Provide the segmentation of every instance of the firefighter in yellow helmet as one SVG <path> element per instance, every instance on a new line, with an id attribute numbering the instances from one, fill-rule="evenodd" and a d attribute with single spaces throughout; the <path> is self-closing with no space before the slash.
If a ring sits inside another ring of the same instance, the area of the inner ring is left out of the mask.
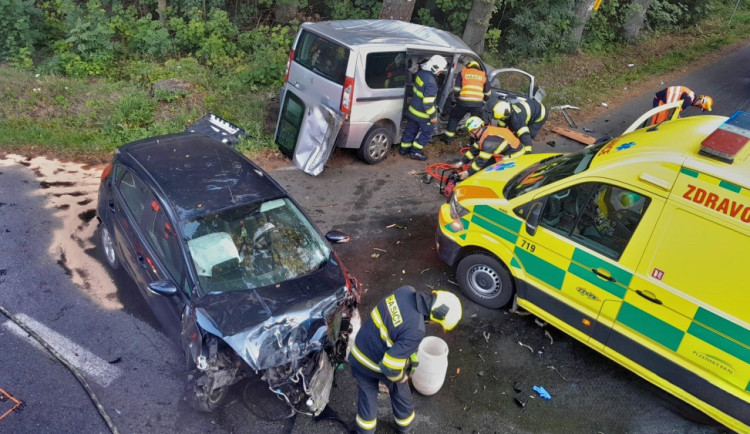
<path id="1" fill-rule="evenodd" d="M 653 107 L 657 107 L 665 104 L 682 100 L 682 111 L 692 106 L 699 108 L 703 111 L 712 111 L 713 99 L 707 95 L 697 95 L 691 90 L 684 86 L 670 86 L 656 93 L 653 102 Z M 669 111 L 664 111 L 652 116 L 651 125 L 655 125 L 664 121 L 669 117 Z"/>
<path id="2" fill-rule="evenodd" d="M 497 157 L 504 159 L 512 158 L 531 152 L 531 145 L 522 145 L 520 140 L 506 127 L 487 126 L 481 118 L 474 116 L 466 120 L 466 128 L 472 140 L 471 145 L 462 158 L 462 159 L 453 166 L 458 169 L 469 163 L 468 169 L 459 173 L 459 179 L 462 180 L 495 162 Z"/>
<path id="3" fill-rule="evenodd" d="M 410 371 L 418 363 L 416 352 L 421 341 L 425 335 L 425 321 L 437 322 L 447 331 L 454 328 L 462 317 L 462 306 L 457 296 L 451 292 L 439 290 L 429 293 L 417 291 L 411 286 L 402 286 L 377 303 L 370 315 L 369 321 L 365 322 L 357 334 L 349 358 L 352 374 L 357 383 L 358 391 L 356 429 L 357 433 L 374 433 L 377 423 L 377 409 L 378 384 L 383 382 L 388 388 L 394 418 L 399 432 L 409 432 L 415 416 L 408 380 Z"/>
<path id="4" fill-rule="evenodd" d="M 493 110 L 494 118 L 498 120 L 498 125 L 509 128 L 519 139 L 524 146 L 531 146 L 532 140 L 538 133 L 546 121 L 548 116 L 548 112 L 545 106 L 540 102 L 534 99 L 512 103 L 505 101 L 499 101 L 495 106 Z"/>
<path id="5" fill-rule="evenodd" d="M 471 60 L 456 77 L 453 91 L 457 98 L 456 104 L 451 112 L 448 122 L 446 131 L 442 140 L 447 143 L 455 136 L 456 130 L 460 120 L 468 113 L 474 116 L 481 116 L 481 112 L 484 101 L 490 96 L 490 87 L 485 73 L 481 68 L 479 62 L 475 60 Z"/>

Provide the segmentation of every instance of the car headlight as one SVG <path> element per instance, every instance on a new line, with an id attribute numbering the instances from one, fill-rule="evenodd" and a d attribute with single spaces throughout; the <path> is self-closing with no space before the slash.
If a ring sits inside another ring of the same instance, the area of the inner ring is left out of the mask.
<path id="1" fill-rule="evenodd" d="M 452 219 L 457 220 L 469 214 L 469 210 L 462 206 L 457 199 L 455 194 L 452 194 L 449 202 L 450 210 L 450 215 Z"/>

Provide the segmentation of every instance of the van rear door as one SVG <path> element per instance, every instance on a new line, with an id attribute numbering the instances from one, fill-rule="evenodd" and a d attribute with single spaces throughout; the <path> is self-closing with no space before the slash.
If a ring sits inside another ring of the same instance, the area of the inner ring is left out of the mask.
<path id="1" fill-rule="evenodd" d="M 350 50 L 342 45 L 304 29 L 299 34 L 290 58 L 287 80 L 282 89 L 281 98 L 281 106 L 275 134 L 275 141 L 282 153 L 293 158 L 294 165 L 309 174 L 314 175 L 321 173 L 335 145 L 335 141 L 345 116 L 343 109 L 350 110 L 351 88 L 346 96 L 344 92 L 350 60 Z M 343 100 L 345 96 L 349 98 L 345 105 Z"/>

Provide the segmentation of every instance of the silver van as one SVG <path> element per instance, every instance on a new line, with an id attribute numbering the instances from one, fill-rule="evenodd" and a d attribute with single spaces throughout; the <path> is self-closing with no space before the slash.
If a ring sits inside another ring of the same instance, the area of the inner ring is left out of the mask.
<path id="1" fill-rule="evenodd" d="M 496 69 L 486 64 L 458 37 L 442 30 L 396 20 L 345 20 L 302 24 L 290 52 L 285 81 L 280 94 L 280 110 L 275 133 L 275 141 L 282 153 L 292 158 L 297 167 L 313 176 L 321 173 L 334 147 L 358 149 L 360 157 L 369 164 L 379 163 L 387 157 L 391 145 L 401 140 L 403 108 L 408 107 L 412 92 L 411 79 L 421 64 L 435 54 L 443 55 L 448 63 L 448 72 L 438 77 L 440 88 L 437 100 L 440 116 L 435 135 L 443 133 L 453 103 L 452 90 L 456 76 L 463 66 L 476 59 L 486 71 L 492 88 L 492 95 L 486 105 L 487 119 L 495 102 L 501 99 L 518 100 L 535 98 L 541 101 L 544 92 L 536 86 L 532 75 L 517 69 Z"/>

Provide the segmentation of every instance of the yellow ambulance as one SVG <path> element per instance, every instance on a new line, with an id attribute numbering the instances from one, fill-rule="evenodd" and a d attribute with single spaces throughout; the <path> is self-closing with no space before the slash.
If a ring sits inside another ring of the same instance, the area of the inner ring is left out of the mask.
<path id="1" fill-rule="evenodd" d="M 655 126 L 637 129 L 612 140 L 569 154 L 531 154 L 494 164 L 457 185 L 449 201 L 441 207 L 436 241 L 440 259 L 455 268 L 457 280 L 467 297 L 485 307 L 500 308 L 515 300 L 518 305 L 738 432 L 750 432 L 750 143 L 750 113 L 738 112 L 731 117 L 701 116 L 670 120 Z"/>

